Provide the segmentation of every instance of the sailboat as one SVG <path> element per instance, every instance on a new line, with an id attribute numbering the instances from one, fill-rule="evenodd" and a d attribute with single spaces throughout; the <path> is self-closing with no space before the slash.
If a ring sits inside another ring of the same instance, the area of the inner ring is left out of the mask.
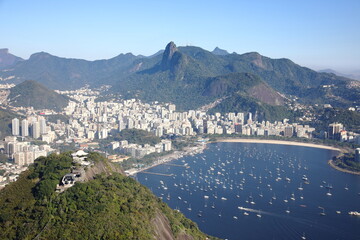
<path id="1" fill-rule="evenodd" d="M 192 211 L 191 204 L 189 204 L 189 207 L 187 209 L 190 211 Z"/>
<path id="2" fill-rule="evenodd" d="M 260 218 L 262 217 L 261 212 L 261 210 L 259 210 L 258 214 L 256 215 L 259 219 Z"/>
<path id="3" fill-rule="evenodd" d="M 331 193 L 329 188 L 328 193 L 325 194 L 328 196 L 332 196 L 332 194 Z"/>
<path id="4" fill-rule="evenodd" d="M 318 207 L 323 210 L 322 211 L 320 214 L 321 216 L 325 216 L 326 215 L 325 210 L 323 207 Z"/>
<path id="5" fill-rule="evenodd" d="M 285 212 L 289 214 L 290 213 L 289 206 Z"/>

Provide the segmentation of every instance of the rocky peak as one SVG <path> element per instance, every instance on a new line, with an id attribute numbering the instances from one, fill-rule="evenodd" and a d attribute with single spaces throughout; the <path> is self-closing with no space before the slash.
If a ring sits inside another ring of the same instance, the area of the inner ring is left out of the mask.
<path id="1" fill-rule="evenodd" d="M 175 44 L 172 41 L 168 44 L 167 45 L 163 54 L 163 56 L 162 60 L 161 65 L 164 70 L 169 68 L 170 66 L 171 60 L 175 52 L 179 51 L 178 50 Z"/>
<path id="2" fill-rule="evenodd" d="M 213 54 L 218 55 L 228 55 L 229 53 L 225 50 L 222 49 L 218 47 L 216 47 L 212 52 Z"/>
<path id="3" fill-rule="evenodd" d="M 9 49 L 5 48 L 1 49 L 0 50 L 0 54 L 8 54 L 9 53 Z"/>

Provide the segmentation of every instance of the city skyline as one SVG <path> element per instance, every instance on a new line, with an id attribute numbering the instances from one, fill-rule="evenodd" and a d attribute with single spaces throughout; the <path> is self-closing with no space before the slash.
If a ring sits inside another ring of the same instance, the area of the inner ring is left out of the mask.
<path id="1" fill-rule="evenodd" d="M 241 54 L 254 51 L 271 58 L 288 58 L 301 65 L 317 70 L 327 68 L 346 73 L 359 70 L 360 54 L 360 33 L 358 29 L 360 17 L 357 13 L 360 9 L 360 2 L 353 0 L 339 2 L 333 1 L 304 1 L 296 3 L 285 1 L 247 3 L 242 1 L 210 2 L 197 2 L 183 1 L 179 3 L 160 1 L 153 2 L 137 1 L 129 3 L 121 1 L 94 2 L 76 1 L 49 2 L 45 1 L 30 2 L 20 1 L 0 1 L 0 21 L 5 37 L 0 40 L 0 48 L 9 48 L 10 52 L 25 59 L 34 53 L 42 51 L 62 57 L 92 60 L 112 58 L 121 53 L 131 52 L 136 55 L 140 54 L 148 56 L 164 48 L 168 42 L 173 41 L 179 46 L 194 45 L 210 51 L 217 47 Z"/>

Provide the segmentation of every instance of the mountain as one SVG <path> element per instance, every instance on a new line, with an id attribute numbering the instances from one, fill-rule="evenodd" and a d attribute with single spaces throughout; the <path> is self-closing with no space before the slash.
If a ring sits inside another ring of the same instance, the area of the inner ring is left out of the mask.
<path id="1" fill-rule="evenodd" d="M 14 65 L 18 62 L 23 61 L 23 59 L 12 54 L 10 54 L 8 49 L 4 48 L 5 49 L 0 49 L 0 69 L 4 69 L 10 67 Z"/>
<path id="2" fill-rule="evenodd" d="M 225 50 L 221 49 L 217 47 L 215 47 L 215 49 L 211 52 L 215 55 L 220 55 L 221 56 L 230 54 Z"/>
<path id="3" fill-rule="evenodd" d="M 332 69 L 322 69 L 324 70 L 320 70 L 317 72 L 322 72 L 335 74 L 336 75 L 341 76 L 352 79 L 359 80 L 360 82 L 360 70 L 345 74 L 345 73 L 338 72 Z"/>
<path id="4" fill-rule="evenodd" d="M 33 54 L 30 59 L 18 63 L 10 70 L 0 71 L 0 77 L 4 79 L 9 77 L 13 77 L 12 81 L 19 82 L 29 79 L 33 79 L 52 89 L 74 89 L 87 84 L 94 88 L 103 84 L 112 85 L 111 92 L 127 98 L 137 97 L 147 101 L 155 100 L 174 103 L 184 110 L 201 106 L 225 97 L 230 101 L 230 97 L 242 92 L 241 97 L 245 100 L 251 98 L 255 99 L 256 104 L 268 104 L 266 97 L 262 98 L 251 96 L 257 92 L 245 91 L 242 84 L 233 84 L 236 89 L 232 89 L 229 93 L 222 92 L 222 96 L 208 94 L 207 84 L 215 78 L 235 77 L 234 81 L 241 81 L 248 76 L 239 77 L 236 73 L 248 73 L 259 77 L 262 82 L 262 93 L 267 89 L 271 97 L 274 92 L 290 97 L 294 96 L 302 103 L 317 103 L 321 104 L 328 103 L 334 106 L 344 108 L 355 105 L 360 105 L 360 89 L 359 82 L 343 77 L 328 73 L 320 73 L 305 67 L 300 66 L 288 59 L 273 59 L 263 56 L 256 52 L 241 54 L 220 54 L 225 52 L 218 48 L 211 52 L 195 46 L 177 47 L 174 42 L 169 42 L 164 51 L 149 57 L 137 56 L 130 54 L 121 54 L 113 59 L 94 61 L 88 61 L 77 59 L 69 59 L 61 58 L 45 53 Z M 240 106 L 238 103 L 233 106 Z"/>
<path id="5" fill-rule="evenodd" d="M 55 192 L 56 186 L 65 174 L 69 173 L 74 166 L 70 153 L 63 153 L 38 158 L 32 166 L 26 172 L 22 173 L 17 181 L 10 184 L 0 191 L 0 239 L 165 239 L 195 239 L 204 239 L 208 237 L 199 230 L 196 224 L 177 211 L 171 209 L 148 189 L 133 179 L 122 174 L 122 170 L 97 153 L 89 153 L 88 160 L 95 163 L 81 174 L 82 181 L 78 181 L 71 187 L 60 193 Z"/>
<path id="6" fill-rule="evenodd" d="M 115 74 L 118 75 L 125 76 L 137 70 L 135 65 L 133 65 L 134 61 L 138 57 L 131 54 L 121 54 L 113 58 L 107 60 L 85 61 L 87 60 L 62 58 L 43 52 L 32 54 L 29 59 L 25 61 L 19 62 L 11 69 L 0 71 L 0 75 L 3 79 L 14 76 L 12 82 L 19 83 L 26 80 L 35 80 L 40 83 L 49 88 L 62 90 L 75 89 L 82 87 L 87 84 L 91 85 L 112 84 L 111 82 L 102 82 L 102 78 L 107 78 Z"/>
<path id="7" fill-rule="evenodd" d="M 8 97 L 8 101 L 10 105 L 18 107 L 22 106 L 25 107 L 32 107 L 35 109 L 51 109 L 59 111 L 68 105 L 69 99 L 68 97 L 61 95 L 57 93 L 52 90 L 48 89 L 39 83 L 35 81 L 28 80 L 21 83 L 10 89 L 10 93 Z"/>

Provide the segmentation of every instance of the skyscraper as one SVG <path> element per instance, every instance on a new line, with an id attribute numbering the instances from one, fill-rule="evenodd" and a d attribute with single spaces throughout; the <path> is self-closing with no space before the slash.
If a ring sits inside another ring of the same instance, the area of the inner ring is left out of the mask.
<path id="1" fill-rule="evenodd" d="M 25 119 L 21 121 L 21 136 L 25 137 L 28 136 L 29 136 L 29 130 L 28 121 L 29 120 Z"/>
<path id="2" fill-rule="evenodd" d="M 36 121 L 34 123 L 33 121 L 32 128 L 32 136 L 35 140 L 36 139 L 40 137 L 40 122 Z"/>
<path id="3" fill-rule="evenodd" d="M 12 120 L 12 135 L 17 136 L 19 136 L 19 119 L 15 118 Z"/>
<path id="4" fill-rule="evenodd" d="M 40 118 L 39 122 L 40 124 L 40 134 L 46 134 L 46 120 L 44 118 Z"/>

